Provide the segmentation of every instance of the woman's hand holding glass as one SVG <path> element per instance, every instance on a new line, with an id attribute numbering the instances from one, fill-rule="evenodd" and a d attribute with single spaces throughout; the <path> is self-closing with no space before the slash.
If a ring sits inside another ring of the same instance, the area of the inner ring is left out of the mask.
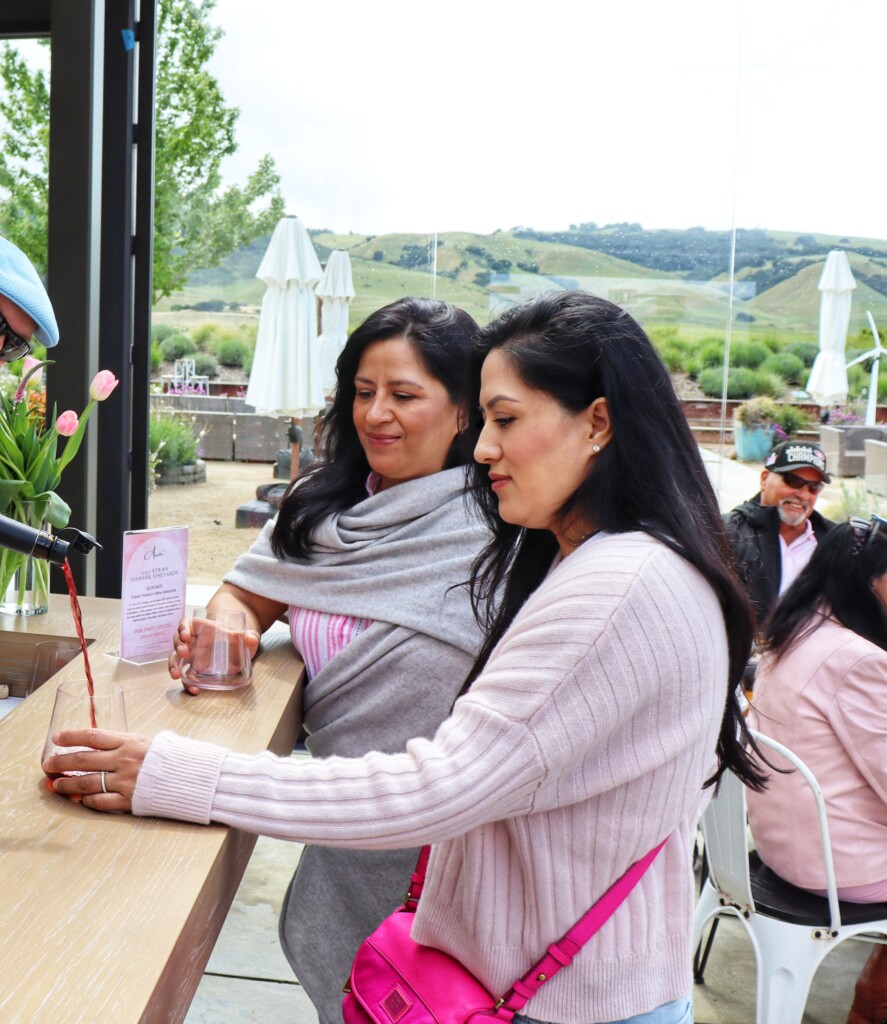
<path id="1" fill-rule="evenodd" d="M 42 766 L 53 792 L 70 798 L 96 810 L 122 812 L 131 810 L 133 794 L 137 778 L 151 742 L 148 737 L 134 734 L 113 732 L 105 729 L 64 730 L 52 736 L 52 742 L 56 748 L 77 748 L 67 753 L 57 753 L 45 758 Z"/>
<path id="2" fill-rule="evenodd" d="M 251 680 L 251 662 L 259 647 L 260 635 L 256 629 L 247 629 L 245 613 L 236 609 L 196 609 L 192 616 L 181 621 L 173 639 L 173 648 L 168 665 L 170 676 L 174 679 L 180 679 L 184 688 L 193 695 L 204 689 L 232 690 L 246 686 Z"/>

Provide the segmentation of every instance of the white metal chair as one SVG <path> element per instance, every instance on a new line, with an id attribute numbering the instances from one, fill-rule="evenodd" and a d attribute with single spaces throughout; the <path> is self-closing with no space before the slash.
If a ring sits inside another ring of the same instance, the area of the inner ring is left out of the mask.
<path id="1" fill-rule="evenodd" d="M 829 897 L 817 897 L 784 881 L 762 863 L 755 852 L 749 853 L 745 787 L 733 773 L 725 773 L 717 794 L 713 797 L 701 820 L 709 872 L 702 885 L 694 917 L 693 949 L 700 950 L 707 925 L 715 929 L 719 915 L 734 915 L 743 925 L 753 945 L 757 965 L 756 1024 L 801 1024 L 811 983 L 821 961 L 841 942 L 854 936 L 872 942 L 887 941 L 887 903 L 859 904 L 838 901 L 824 797 L 812 771 L 790 749 L 766 736 L 753 731 L 754 740 L 782 756 L 807 781 L 816 804 Z"/>
<path id="2" fill-rule="evenodd" d="M 196 374 L 195 360 L 191 357 L 174 360 L 174 373 L 172 378 L 171 389 L 174 393 L 184 394 L 197 392 L 203 394 L 209 394 L 209 376 Z"/>

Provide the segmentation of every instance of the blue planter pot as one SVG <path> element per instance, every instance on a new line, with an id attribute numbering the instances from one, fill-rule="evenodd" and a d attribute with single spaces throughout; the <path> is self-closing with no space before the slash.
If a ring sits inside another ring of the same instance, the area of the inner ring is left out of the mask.
<path id="1" fill-rule="evenodd" d="M 745 428 L 739 421 L 734 421 L 734 442 L 737 458 L 744 461 L 762 462 L 772 447 L 774 431 L 772 427 L 764 428 Z"/>

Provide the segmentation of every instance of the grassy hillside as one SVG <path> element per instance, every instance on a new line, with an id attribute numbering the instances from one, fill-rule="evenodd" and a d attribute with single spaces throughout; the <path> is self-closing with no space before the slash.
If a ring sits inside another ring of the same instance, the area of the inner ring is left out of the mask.
<path id="1" fill-rule="evenodd" d="M 312 232 L 312 240 L 322 263 L 335 248 L 349 252 L 357 295 L 351 307 L 352 328 L 372 310 L 405 294 L 434 295 L 461 305 L 483 324 L 502 307 L 533 293 L 553 288 L 582 287 L 628 307 L 647 326 L 676 324 L 687 337 L 723 331 L 731 314 L 736 333 L 761 336 L 766 333 L 782 340 L 817 337 L 820 295 L 817 287 L 827 253 L 833 248 L 846 248 L 858 286 L 854 293 L 850 332 L 855 334 L 866 325 L 865 310 L 870 309 L 887 334 L 887 244 L 884 240 L 749 230 L 737 232 L 736 289 L 731 310 L 728 279 L 729 239 L 727 232 L 644 230 L 639 224 L 605 226 L 581 225 L 559 233 L 539 233 L 524 229 L 483 235 L 461 232 L 420 235 L 398 233 L 374 236 Z M 268 242 L 267 237 L 232 255 L 218 268 L 193 275 L 187 288 L 157 306 L 165 312 L 218 299 L 247 315 L 257 313 L 265 287 L 254 276 Z"/>
<path id="2" fill-rule="evenodd" d="M 543 234 L 526 229 L 482 235 L 469 233 L 358 235 L 314 231 L 311 238 L 322 264 L 334 249 L 349 252 L 356 295 L 349 314 L 352 329 L 372 311 L 406 294 L 443 298 L 463 307 L 483 325 L 507 306 L 544 290 L 582 287 L 627 308 L 648 331 L 685 396 L 720 396 L 723 374 L 718 370 L 729 326 L 732 357 L 727 396 L 741 399 L 757 393 L 793 401 L 806 381 L 816 350 L 821 295 L 818 286 L 828 252 L 837 247 L 846 250 L 857 285 L 853 295 L 847 351 L 870 349 L 866 310 L 870 310 L 887 337 L 887 241 L 749 230 L 737 232 L 733 295 L 729 278 L 731 236 L 698 228 L 685 231 L 646 231 L 639 225 L 581 225 L 566 232 Z M 193 275 L 186 289 L 157 305 L 156 328 L 190 335 L 204 355 L 216 357 L 225 338 L 246 339 L 251 350 L 265 286 L 254 277 L 269 242 L 266 237 L 232 255 L 218 268 Z M 859 397 L 868 380 L 865 366 L 849 371 L 851 400 Z M 887 398 L 887 367 L 878 386 L 883 399 Z"/>

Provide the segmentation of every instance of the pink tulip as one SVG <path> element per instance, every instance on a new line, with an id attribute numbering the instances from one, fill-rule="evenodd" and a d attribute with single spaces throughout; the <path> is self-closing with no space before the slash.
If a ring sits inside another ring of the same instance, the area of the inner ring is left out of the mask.
<path id="1" fill-rule="evenodd" d="M 28 356 L 23 359 L 20 380 L 15 392 L 14 401 L 17 404 L 23 400 L 25 396 L 27 388 L 38 385 L 42 377 L 42 368 L 45 363 L 32 357 Z"/>
<path id="2" fill-rule="evenodd" d="M 91 398 L 97 401 L 102 401 L 106 399 L 117 386 L 119 382 L 112 372 L 108 370 L 101 370 L 94 377 L 89 390 Z"/>
<path id="3" fill-rule="evenodd" d="M 57 433 L 62 436 L 69 437 L 76 433 L 79 426 L 79 420 L 77 414 L 72 410 L 67 410 L 58 416 L 55 424 Z"/>
<path id="4" fill-rule="evenodd" d="M 42 378 L 42 362 L 34 357 L 28 356 L 22 360 L 21 373 L 22 379 L 29 378 L 28 382 L 28 386 L 34 386 L 39 384 Z M 30 372 L 37 370 L 33 374 Z"/>

